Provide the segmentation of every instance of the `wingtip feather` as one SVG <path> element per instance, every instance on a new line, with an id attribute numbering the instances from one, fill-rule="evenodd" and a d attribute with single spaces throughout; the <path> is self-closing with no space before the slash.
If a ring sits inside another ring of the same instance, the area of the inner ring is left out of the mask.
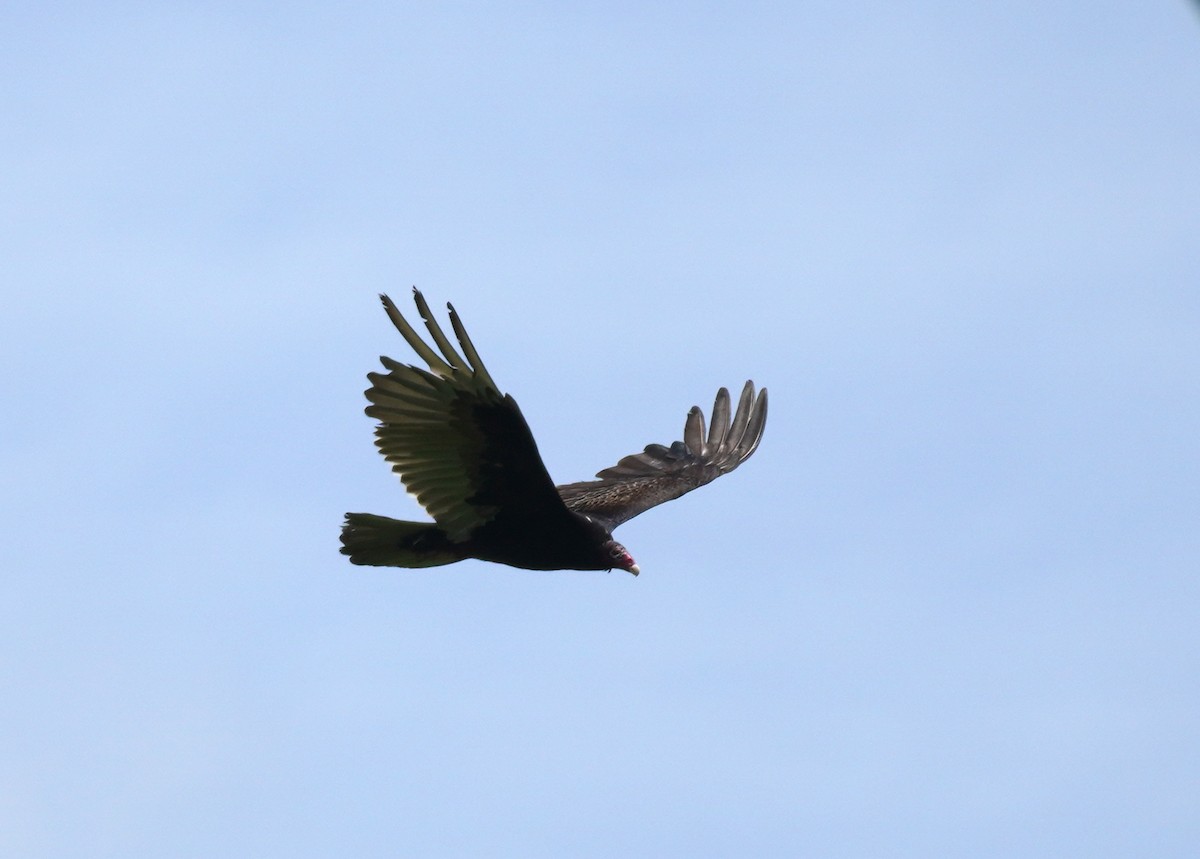
<path id="1" fill-rule="evenodd" d="M 707 453 L 705 437 L 706 437 L 705 418 L 702 410 L 697 406 L 693 406 L 689 411 L 685 424 L 684 437 L 684 442 L 695 455 L 703 457 Z"/>
<path id="2" fill-rule="evenodd" d="M 711 451 L 716 451 L 721 449 L 725 443 L 730 427 L 730 396 L 727 388 L 720 387 L 715 398 L 707 441 L 707 448 Z"/>

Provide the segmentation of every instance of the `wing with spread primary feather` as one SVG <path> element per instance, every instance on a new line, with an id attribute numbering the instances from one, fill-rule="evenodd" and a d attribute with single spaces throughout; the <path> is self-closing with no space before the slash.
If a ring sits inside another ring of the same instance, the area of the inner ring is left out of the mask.
<path id="1" fill-rule="evenodd" d="M 414 288 L 414 299 L 438 352 L 425 343 L 386 295 L 380 296 L 390 319 L 429 370 L 381 357 L 386 373 L 369 373 L 370 387 L 365 393 L 371 404 L 365 413 L 381 422 L 376 429 L 376 444 L 409 491 L 453 541 L 462 540 L 506 510 L 561 509 L 561 503 L 515 399 L 501 393 L 484 366 L 453 307 L 448 305 L 452 327 L 463 354 L 459 353 L 433 317 L 421 293 Z"/>
<path id="2" fill-rule="evenodd" d="M 556 487 L 569 509 L 590 516 L 611 529 L 657 505 L 679 497 L 733 470 L 752 455 L 761 441 L 767 415 L 767 391 L 763 388 L 756 397 L 753 383 L 748 381 L 743 388 L 736 411 L 730 416 L 730 398 L 727 389 L 720 388 L 714 403 L 711 425 L 706 434 L 704 415 L 698 407 L 691 408 L 685 423 L 684 439 L 667 446 L 652 443 L 640 453 L 624 457 L 615 465 L 597 473 L 598 480 L 574 483 Z"/>

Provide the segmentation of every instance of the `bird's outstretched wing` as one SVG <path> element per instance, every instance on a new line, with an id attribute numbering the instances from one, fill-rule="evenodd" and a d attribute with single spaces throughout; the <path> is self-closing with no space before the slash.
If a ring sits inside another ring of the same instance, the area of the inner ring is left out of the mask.
<path id="1" fill-rule="evenodd" d="M 405 486 L 453 541 L 460 541 L 501 514 L 516 511 L 521 518 L 534 519 L 542 510 L 562 511 L 562 503 L 547 472 L 527 424 L 513 397 L 502 394 L 482 363 L 453 306 L 447 305 L 453 331 L 463 352 L 460 356 L 432 315 L 422 294 L 414 288 L 415 304 L 437 349 L 426 344 L 385 294 L 380 296 L 389 318 L 429 369 L 406 365 L 386 357 L 380 359 L 388 372 L 367 374 L 372 386 L 364 393 L 371 404 L 365 413 L 381 422 L 376 429 L 376 444 Z"/>
<path id="2" fill-rule="evenodd" d="M 713 406 L 711 426 L 706 433 L 704 415 L 698 406 L 691 409 L 685 422 L 684 439 L 667 446 L 652 443 L 640 453 L 624 457 L 616 465 L 596 473 L 599 480 L 574 483 L 556 487 L 568 508 L 596 519 L 610 529 L 659 504 L 676 498 L 733 470 L 752 455 L 760 443 L 767 415 L 767 390 L 763 388 L 756 397 L 753 383 L 748 381 L 744 387 L 735 413 L 731 416 L 729 391 L 722 387 L 718 392 Z"/>

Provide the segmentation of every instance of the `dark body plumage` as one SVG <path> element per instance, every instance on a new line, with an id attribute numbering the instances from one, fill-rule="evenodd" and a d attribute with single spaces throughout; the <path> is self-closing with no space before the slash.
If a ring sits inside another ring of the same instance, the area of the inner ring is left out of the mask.
<path id="1" fill-rule="evenodd" d="M 455 310 L 448 305 L 452 328 L 462 352 L 461 356 L 434 318 L 421 293 L 414 289 L 414 300 L 437 351 L 424 342 L 387 296 L 380 296 L 391 321 L 429 369 L 380 358 L 388 373 L 370 373 L 366 414 L 379 420 L 375 442 L 409 491 L 434 519 L 434 523 L 405 522 L 371 514 L 348 513 L 342 531 L 342 551 L 355 564 L 428 568 L 472 557 L 529 569 L 625 569 L 635 574 L 639 571 L 631 556 L 610 534 L 618 525 L 654 506 L 680 496 L 734 469 L 754 452 L 762 438 L 767 412 L 767 392 L 747 381 L 733 415 L 727 390 L 718 391 L 708 432 L 701 410 L 693 406 L 685 423 L 684 439 L 668 446 L 651 445 L 597 474 L 598 480 L 555 486 L 544 467 L 531 432 L 512 396 L 501 393 L 483 365 Z"/>

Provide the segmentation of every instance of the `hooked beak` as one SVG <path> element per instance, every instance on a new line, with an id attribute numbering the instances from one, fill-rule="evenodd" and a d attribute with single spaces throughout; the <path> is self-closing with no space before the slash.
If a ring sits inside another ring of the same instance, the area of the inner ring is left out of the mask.
<path id="1" fill-rule="evenodd" d="M 639 575 L 640 569 L 636 563 L 631 565 L 627 568 L 628 572 L 635 576 Z"/>

